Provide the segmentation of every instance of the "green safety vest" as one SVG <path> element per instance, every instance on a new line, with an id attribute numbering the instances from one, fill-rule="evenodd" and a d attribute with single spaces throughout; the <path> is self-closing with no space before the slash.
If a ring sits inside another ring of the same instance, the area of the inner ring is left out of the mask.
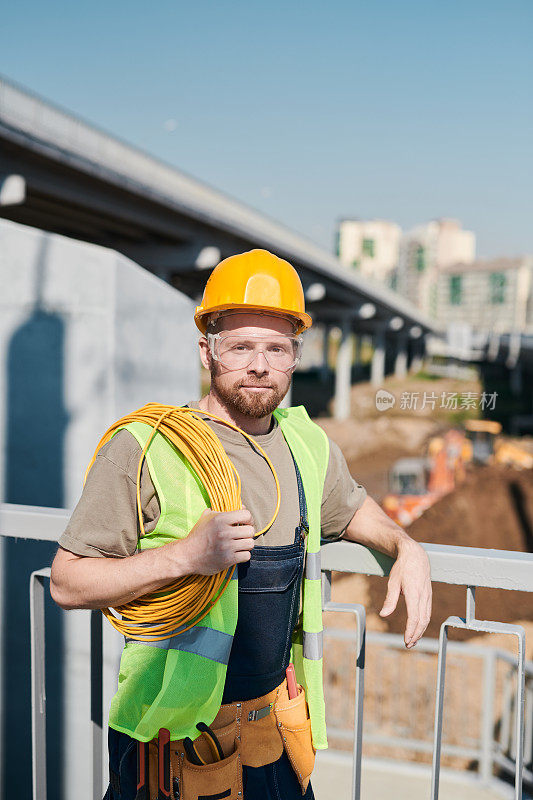
<path id="1" fill-rule="evenodd" d="M 157 736 L 160 728 L 168 728 L 172 740 L 198 736 L 197 722 L 211 723 L 220 709 L 229 657 L 238 615 L 238 572 L 237 567 L 228 586 L 206 616 L 187 631 L 160 642 L 142 642 L 127 639 L 121 658 L 118 688 L 110 707 L 109 726 L 141 741 L 148 741 Z M 293 631 L 290 659 L 294 664 L 297 680 L 305 689 L 310 714 L 313 743 L 316 749 L 327 749 L 322 669 L 323 637 L 321 591 L 320 539 L 322 493 L 329 456 L 329 441 L 324 431 L 310 420 L 304 406 L 273 411 L 300 471 L 307 505 L 309 530 L 306 540 L 306 552 L 302 594 L 302 623 Z M 160 546 L 187 535 L 205 509 L 210 506 L 206 491 L 186 459 L 162 434 L 156 433 L 146 453 L 146 462 L 160 503 L 160 517 L 154 530 L 140 539 L 140 549 L 144 550 Z M 132 433 L 143 449 L 152 431 L 152 427 L 139 421 L 122 426 Z"/>

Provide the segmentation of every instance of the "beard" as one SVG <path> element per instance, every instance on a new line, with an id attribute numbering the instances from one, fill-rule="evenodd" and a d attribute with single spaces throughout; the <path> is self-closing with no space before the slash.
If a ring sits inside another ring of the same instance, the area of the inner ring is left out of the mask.
<path id="1" fill-rule="evenodd" d="M 254 381 L 250 378 L 242 378 L 230 386 L 225 385 L 220 379 L 217 366 L 213 366 L 211 370 L 211 388 L 224 403 L 228 409 L 234 410 L 243 415 L 258 419 L 270 415 L 279 405 L 287 393 L 290 385 L 290 380 L 287 381 L 287 387 L 283 390 L 267 382 L 259 381 Z M 243 386 L 263 386 L 268 387 L 266 392 L 259 394 L 248 392 Z"/>

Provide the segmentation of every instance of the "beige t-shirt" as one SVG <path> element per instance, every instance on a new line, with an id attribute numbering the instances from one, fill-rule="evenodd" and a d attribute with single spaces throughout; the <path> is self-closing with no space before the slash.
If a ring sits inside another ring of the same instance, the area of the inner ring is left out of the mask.
<path id="1" fill-rule="evenodd" d="M 136 496 L 136 480 L 141 449 L 135 437 L 127 430 L 121 430 L 100 449 L 88 475 L 81 497 L 59 541 L 60 546 L 80 556 L 105 556 L 124 557 L 136 551 L 140 528 L 137 517 Z M 243 504 L 252 514 L 256 531 L 265 527 L 273 515 L 276 499 L 276 490 L 272 473 L 265 459 L 241 434 L 207 417 L 203 417 L 219 437 L 227 454 L 234 464 L 241 478 L 241 493 Z M 291 453 L 277 421 L 272 417 L 273 425 L 268 433 L 254 437 L 270 458 L 278 476 L 281 489 L 281 502 L 278 516 L 270 529 L 255 540 L 255 546 L 276 546 L 292 543 L 299 520 L 299 505 L 296 473 Z M 321 511 L 322 539 L 330 541 L 338 539 L 366 497 L 366 489 L 352 478 L 340 448 L 330 439 L 330 453 L 323 491 Z M 160 513 L 159 503 L 145 460 L 141 472 L 141 502 L 145 532 L 155 529 Z M 189 407 L 200 408 L 197 400 L 188 403 Z"/>

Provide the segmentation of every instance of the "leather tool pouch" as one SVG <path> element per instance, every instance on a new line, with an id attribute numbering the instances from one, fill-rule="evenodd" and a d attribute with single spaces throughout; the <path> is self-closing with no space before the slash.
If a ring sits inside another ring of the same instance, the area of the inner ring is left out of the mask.
<path id="1" fill-rule="evenodd" d="M 312 743 L 311 726 L 304 689 L 298 684 L 299 695 L 295 698 L 289 700 L 286 681 L 280 688 L 277 699 L 274 704 L 274 712 L 277 723 L 277 728 L 292 766 L 298 778 L 302 791 L 302 795 L 305 794 L 314 765 L 316 751 Z"/>
<path id="2" fill-rule="evenodd" d="M 212 800 L 222 798 L 229 800 L 242 800 L 243 795 L 242 776 L 242 761 L 240 743 L 235 738 L 236 723 L 232 722 L 222 728 L 213 728 L 221 745 L 225 758 L 214 762 L 212 753 L 203 735 L 194 740 L 198 753 L 207 762 L 204 766 L 191 763 L 183 747 L 183 740 L 172 741 L 170 748 L 171 798 L 175 800 Z M 150 800 L 157 800 L 158 795 L 157 782 L 157 747 L 155 739 L 150 745 Z"/>
<path id="3" fill-rule="evenodd" d="M 222 760 L 199 766 L 191 763 L 188 759 L 186 754 L 179 753 L 173 761 L 171 768 L 171 784 L 176 787 L 175 778 L 178 778 L 179 795 L 173 795 L 180 800 L 213 800 L 223 798 L 229 800 L 242 800 L 242 767 L 240 751 L 238 744 L 232 753 Z"/>

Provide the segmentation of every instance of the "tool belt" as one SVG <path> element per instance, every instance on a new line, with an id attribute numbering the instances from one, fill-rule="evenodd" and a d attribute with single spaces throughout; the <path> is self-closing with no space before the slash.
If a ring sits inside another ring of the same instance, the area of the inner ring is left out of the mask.
<path id="1" fill-rule="evenodd" d="M 229 800 L 243 800 L 242 766 L 259 767 L 278 760 L 285 750 L 300 784 L 303 796 L 306 791 L 314 765 L 316 751 L 312 743 L 311 726 L 304 689 L 298 684 L 298 696 L 289 700 L 286 678 L 278 687 L 263 696 L 246 701 L 223 704 L 209 727 L 218 741 L 224 757 L 216 761 L 207 736 L 199 735 L 194 741 L 195 751 L 206 764 L 199 765 L 192 762 L 184 745 L 184 739 L 170 742 L 170 794 L 163 794 L 174 800 L 206 800 L 223 797 Z M 158 800 L 162 768 L 158 758 L 158 738 L 149 743 L 149 778 L 150 796 L 146 800 Z"/>

